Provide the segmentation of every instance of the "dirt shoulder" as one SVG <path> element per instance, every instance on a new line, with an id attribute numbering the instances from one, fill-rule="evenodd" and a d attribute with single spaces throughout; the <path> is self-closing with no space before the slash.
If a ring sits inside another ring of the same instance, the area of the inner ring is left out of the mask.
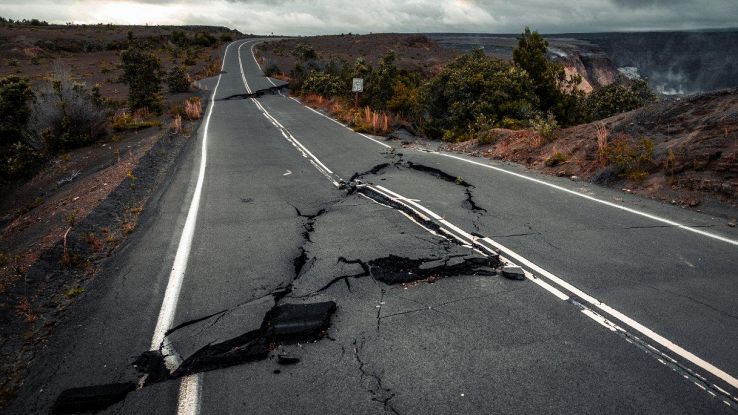
<path id="1" fill-rule="evenodd" d="M 0 280 L 0 409 L 9 402 L 24 379 L 27 365 L 42 348 L 70 305 L 81 298 L 128 237 L 135 232 L 139 217 L 147 208 L 147 202 L 164 181 L 192 141 L 200 122 L 198 117 L 181 116 L 181 126 L 175 122 L 175 109 L 181 108 L 186 100 L 197 97 L 204 103 L 208 93 L 196 81 L 187 93 L 164 94 L 165 110 L 161 116 L 152 115 L 144 126 L 119 130 L 108 127 L 109 133 L 104 139 L 91 145 L 54 156 L 29 180 L 0 183 Z M 145 42 L 160 42 L 149 50 L 160 56 L 165 71 L 182 61 L 183 56 L 171 55 L 165 35 L 178 28 L 101 26 L 0 27 L 0 76 L 15 74 L 30 78 L 32 85 L 38 85 L 58 65 L 64 65 L 78 81 L 91 85 L 102 82 L 101 96 L 124 112 L 127 89 L 120 81 L 119 50 L 105 50 L 105 45 L 126 40 L 128 30 Z M 194 81 L 220 72 L 220 60 L 227 42 L 221 42 L 214 46 L 194 48 L 190 58 L 195 60 L 187 68 Z M 70 50 L 59 50 L 59 45 L 69 45 Z M 26 51 L 22 45 L 37 45 Z"/>

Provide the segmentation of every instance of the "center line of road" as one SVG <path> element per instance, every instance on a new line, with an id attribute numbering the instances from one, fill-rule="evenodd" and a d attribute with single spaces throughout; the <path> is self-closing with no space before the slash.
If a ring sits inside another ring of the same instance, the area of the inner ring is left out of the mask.
<path id="1" fill-rule="evenodd" d="M 444 233 L 474 248 L 481 248 L 489 252 L 498 252 L 512 258 L 525 268 L 526 277 L 561 300 L 569 302 L 579 307 L 583 314 L 609 330 L 620 334 L 629 342 L 637 345 L 642 349 L 653 355 L 663 364 L 672 369 L 712 395 L 720 394 L 723 402 L 734 409 L 738 408 L 738 399 L 717 385 L 709 381 L 703 376 L 657 349 L 596 312 L 593 308 L 598 309 L 612 318 L 635 330 L 676 355 L 709 373 L 734 388 L 738 389 L 738 379 L 617 310 L 600 301 L 506 247 L 487 237 L 478 237 L 466 232 L 416 201 L 401 195 L 381 186 L 364 185 L 388 198 L 395 200 L 410 208 L 421 217 L 425 218 L 429 217 L 441 225 Z M 309 158 L 314 167 L 328 176 L 336 186 L 343 180 L 333 173 L 258 102 L 252 99 L 255 104 L 263 113 L 302 154 Z M 450 155 L 439 153 L 437 154 L 484 166 L 549 186 L 589 199 L 657 220 L 666 221 L 673 226 L 680 225 L 674 222 L 605 201 L 536 179 L 495 167 L 486 165 Z M 736 241 L 709 234 L 707 236 L 730 242 Z M 511 264 L 516 263 L 500 255 L 500 258 Z M 682 229 L 696 231 L 681 224 Z M 544 278 L 550 282 L 543 281 L 540 277 Z"/>

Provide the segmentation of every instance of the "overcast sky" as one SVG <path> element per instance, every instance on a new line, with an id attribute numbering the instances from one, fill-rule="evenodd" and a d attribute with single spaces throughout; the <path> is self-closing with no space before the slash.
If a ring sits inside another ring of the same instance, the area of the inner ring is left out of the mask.
<path id="1" fill-rule="evenodd" d="M 80 0 L 0 0 L 0 16 L 15 18 L 37 18 L 54 22 L 144 24 L 195 24 L 222 25 L 237 29 L 245 33 L 302 35 L 344 33 L 393 32 L 463 32 L 518 33 L 526 25 L 545 33 L 640 30 L 717 28 L 737 26 L 738 0 L 579 0 L 575 1 L 523 0 L 510 1 L 492 0 L 348 0 L 221 0 L 217 1 L 173 0 L 94 1 Z"/>

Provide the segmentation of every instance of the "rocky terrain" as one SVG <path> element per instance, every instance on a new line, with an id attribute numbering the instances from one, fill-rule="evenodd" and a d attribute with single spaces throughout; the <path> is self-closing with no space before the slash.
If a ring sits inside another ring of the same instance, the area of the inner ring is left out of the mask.
<path id="1" fill-rule="evenodd" d="M 643 108 L 593 123 L 576 126 L 558 131 L 552 139 L 546 141 L 531 130 L 493 130 L 494 142 L 480 145 L 477 140 L 443 145 L 449 150 L 473 153 L 486 157 L 517 162 L 551 174 L 590 180 L 668 202 L 700 209 L 709 209 L 719 206 L 735 208 L 738 201 L 738 90 L 732 89 L 662 101 Z M 611 152 L 619 142 L 634 146 L 645 139 L 653 143 L 652 158 L 643 161 L 639 175 L 615 174 L 598 144 L 598 128 L 603 132 Z"/>

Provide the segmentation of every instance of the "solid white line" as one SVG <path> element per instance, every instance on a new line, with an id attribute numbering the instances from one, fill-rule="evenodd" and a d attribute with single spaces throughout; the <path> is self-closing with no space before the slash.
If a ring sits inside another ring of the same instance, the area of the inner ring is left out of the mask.
<path id="1" fill-rule="evenodd" d="M 608 201 L 596 198 L 592 196 L 582 193 L 538 179 L 487 164 L 478 162 L 450 154 L 435 152 L 433 153 L 497 171 L 543 185 L 598 203 L 602 204 L 663 223 L 710 238 L 731 244 L 738 247 L 738 240 L 735 240 L 715 234 L 698 229 L 667 219 Z"/>
<path id="2" fill-rule="evenodd" d="M 196 374 L 187 376 L 182 379 L 179 393 L 177 415 L 199 415 L 201 407 L 202 376 L 201 372 Z"/>
<path id="3" fill-rule="evenodd" d="M 179 358 L 165 339 L 165 333 L 172 326 L 193 240 L 203 185 L 207 161 L 207 147 L 209 124 L 215 105 L 215 98 L 221 79 L 228 51 L 233 42 L 225 48 L 221 71 L 210 99 L 210 103 L 204 125 L 203 138 L 201 148 L 201 160 L 196 184 L 171 271 L 154 332 L 151 343 L 151 350 L 161 350 L 168 364 Z M 201 374 L 185 377 L 181 383 L 178 401 L 178 414 L 185 415 L 199 415 L 200 406 Z"/>
<path id="4" fill-rule="evenodd" d="M 257 43 L 261 43 L 263 42 L 252 43 L 250 50 L 254 61 L 257 65 L 260 71 L 261 71 L 264 76 L 272 86 L 276 86 L 277 85 L 273 82 L 271 78 L 265 75 L 261 66 L 255 56 L 254 51 L 254 47 Z"/>
<path id="5" fill-rule="evenodd" d="M 208 132 L 210 120 L 215 106 L 215 98 L 222 75 L 218 75 L 218 80 L 211 96 L 211 100 L 204 126 L 203 138 L 201 148 L 201 159 L 197 181 L 181 236 L 179 242 L 173 265 L 170 274 L 151 344 L 151 350 L 158 350 L 164 339 L 166 331 L 171 328 L 178 301 L 180 291 L 185 273 L 193 239 L 206 168 Z M 223 69 L 227 53 L 232 43 L 226 47 L 221 72 Z"/>
<path id="6" fill-rule="evenodd" d="M 251 94 L 253 92 L 250 87 L 244 73 L 242 61 L 241 56 L 241 47 L 246 44 L 251 42 L 245 41 L 240 44 L 237 50 L 238 50 L 238 58 L 239 64 L 242 80 L 247 91 L 247 93 Z M 225 58 L 224 61 L 225 63 Z"/>

